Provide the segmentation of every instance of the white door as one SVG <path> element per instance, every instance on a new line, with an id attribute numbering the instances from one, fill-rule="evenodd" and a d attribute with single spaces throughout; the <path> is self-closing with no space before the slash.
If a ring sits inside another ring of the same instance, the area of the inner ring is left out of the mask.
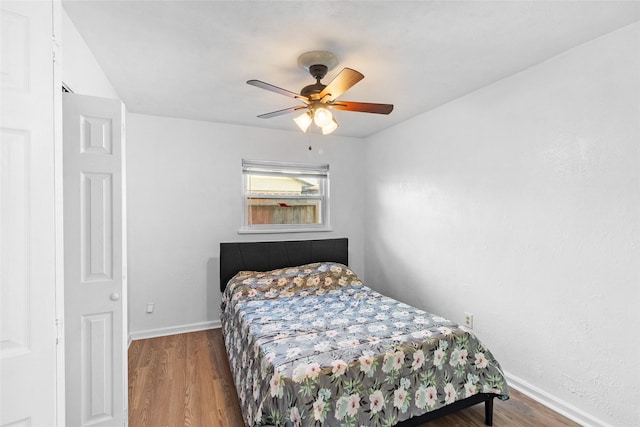
<path id="1" fill-rule="evenodd" d="M 57 366 L 56 297 L 56 269 L 60 265 L 56 260 L 56 216 L 60 214 L 56 207 L 56 147 L 54 113 L 60 106 L 58 98 L 54 96 L 55 82 L 52 39 L 55 16 L 53 2 L 0 2 L 1 64 L 0 169 L 0 326 L 0 426 L 55 426 L 65 415 L 57 413 L 56 377 L 61 373 Z"/>
<path id="2" fill-rule="evenodd" d="M 66 373 L 66 418 L 68 426 L 106 426 L 127 425 L 126 320 L 123 308 L 126 304 L 125 253 L 124 194 L 123 190 L 124 150 L 124 106 L 120 101 L 72 94 L 63 95 L 64 186 L 65 307 Z"/>

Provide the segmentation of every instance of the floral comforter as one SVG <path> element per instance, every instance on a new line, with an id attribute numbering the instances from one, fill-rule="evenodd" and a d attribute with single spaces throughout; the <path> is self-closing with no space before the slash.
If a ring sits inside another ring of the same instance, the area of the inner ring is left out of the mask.
<path id="1" fill-rule="evenodd" d="M 316 263 L 303 266 L 264 272 L 239 272 L 229 283 L 223 295 L 222 310 L 222 325 L 228 356 L 245 422 L 249 426 L 301 426 L 318 425 L 341 426 L 389 426 L 478 393 L 494 393 L 503 399 L 508 399 L 508 388 L 499 364 L 470 330 L 437 316 L 382 295 L 365 286 L 355 274 L 344 265 L 333 263 Z"/>

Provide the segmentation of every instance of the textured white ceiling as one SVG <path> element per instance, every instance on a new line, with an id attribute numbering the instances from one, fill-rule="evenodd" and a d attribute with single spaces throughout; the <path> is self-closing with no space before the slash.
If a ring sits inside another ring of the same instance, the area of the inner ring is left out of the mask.
<path id="1" fill-rule="evenodd" d="M 260 120 L 256 115 L 297 105 L 295 100 L 247 85 L 248 79 L 258 79 L 295 92 L 315 81 L 295 63 L 298 55 L 308 50 L 328 50 L 337 54 L 340 64 L 322 81 L 326 84 L 344 66 L 363 72 L 366 78 L 340 97 L 348 101 L 391 103 L 396 107 L 389 116 L 341 111 L 335 113 L 341 127 L 334 134 L 359 137 L 367 136 L 548 59 L 572 47 L 634 22 L 640 20 L 640 1 L 237 1 L 83 1 L 63 0 L 62 4 L 130 112 L 299 131 L 292 120 L 294 114 Z"/>

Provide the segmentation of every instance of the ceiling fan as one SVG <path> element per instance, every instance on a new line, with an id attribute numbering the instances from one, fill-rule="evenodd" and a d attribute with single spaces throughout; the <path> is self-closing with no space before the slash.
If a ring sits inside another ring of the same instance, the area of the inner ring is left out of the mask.
<path id="1" fill-rule="evenodd" d="M 304 104 L 256 116 L 265 119 L 301 110 L 307 110 L 293 119 L 303 132 L 306 132 L 312 122 L 322 129 L 323 134 L 330 134 L 339 126 L 330 109 L 382 114 L 389 114 L 394 109 L 392 104 L 367 103 L 338 100 L 337 98 L 365 77 L 362 73 L 350 68 L 345 68 L 339 73 L 326 85 L 321 83 L 327 72 L 335 67 L 338 62 L 336 57 L 333 53 L 324 51 L 312 51 L 301 54 L 298 59 L 298 65 L 302 68 L 308 70 L 312 77 L 316 79 L 316 83 L 306 86 L 298 93 L 292 92 L 264 82 L 259 80 L 248 80 L 247 84 L 264 89 L 299 100 Z"/>

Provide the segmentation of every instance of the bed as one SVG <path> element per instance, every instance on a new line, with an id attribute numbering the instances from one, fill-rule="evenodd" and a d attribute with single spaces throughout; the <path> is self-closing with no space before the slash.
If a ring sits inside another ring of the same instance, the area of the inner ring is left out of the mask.
<path id="1" fill-rule="evenodd" d="M 416 426 L 467 407 L 485 402 L 485 424 L 492 425 L 494 398 L 509 399 L 508 388 L 499 364 L 472 331 L 443 318 L 382 295 L 367 287 L 348 266 L 348 239 L 343 238 L 301 241 L 220 243 L 220 286 L 223 294 L 221 322 L 227 354 L 246 426 L 298 426 L 317 425 L 340 426 Z"/>

